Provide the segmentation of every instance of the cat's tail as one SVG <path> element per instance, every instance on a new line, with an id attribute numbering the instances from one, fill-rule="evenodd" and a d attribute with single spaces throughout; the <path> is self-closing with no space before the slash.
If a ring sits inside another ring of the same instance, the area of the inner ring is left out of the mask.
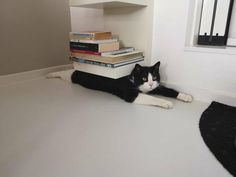
<path id="1" fill-rule="evenodd" d="M 46 78 L 50 79 L 53 78 L 59 78 L 65 81 L 71 82 L 71 77 L 73 73 L 75 70 L 73 69 L 69 70 L 67 70 L 55 72 L 50 73 L 46 75 Z"/>

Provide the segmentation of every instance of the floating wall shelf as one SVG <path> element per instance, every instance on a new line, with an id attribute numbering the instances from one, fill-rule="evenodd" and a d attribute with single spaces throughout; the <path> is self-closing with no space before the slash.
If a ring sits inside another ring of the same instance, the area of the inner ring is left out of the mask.
<path id="1" fill-rule="evenodd" d="M 118 38 L 122 47 L 134 47 L 136 50 L 143 51 L 145 58 L 145 64 L 150 65 L 153 57 L 152 56 L 153 28 L 154 6 L 154 0 L 121 0 L 117 1 L 105 0 L 70 0 L 70 6 L 73 7 L 98 8 L 103 10 L 103 14 L 104 22 L 103 26 L 105 31 L 111 31 L 114 37 Z M 93 31 L 93 29 L 90 30 Z"/>
<path id="2" fill-rule="evenodd" d="M 70 6 L 74 7 L 78 7 L 95 8 L 110 8 L 127 7 L 144 7 L 148 5 L 149 4 L 144 1 L 136 0 L 122 0 L 118 1 L 104 0 L 70 0 Z"/>

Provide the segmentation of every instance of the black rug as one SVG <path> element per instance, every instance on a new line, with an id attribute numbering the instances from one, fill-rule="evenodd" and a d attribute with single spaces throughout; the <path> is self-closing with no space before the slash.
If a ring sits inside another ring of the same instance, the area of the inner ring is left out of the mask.
<path id="1" fill-rule="evenodd" d="M 235 140 L 236 132 L 236 107 L 228 106 L 220 103 L 214 102 L 212 102 L 210 106 L 204 111 L 201 117 L 199 125 L 201 133 L 202 136 L 206 144 L 210 150 L 215 156 L 222 165 L 234 176 L 236 176 L 236 149 L 235 144 L 236 138 Z"/>

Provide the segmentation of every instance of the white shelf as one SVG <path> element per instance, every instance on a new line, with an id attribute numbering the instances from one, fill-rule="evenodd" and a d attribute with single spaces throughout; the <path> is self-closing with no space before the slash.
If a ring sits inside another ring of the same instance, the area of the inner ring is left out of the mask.
<path id="1" fill-rule="evenodd" d="M 126 7 L 144 7 L 148 5 L 148 3 L 147 2 L 142 0 L 143 1 L 137 0 L 121 0 L 117 1 L 105 0 L 70 0 L 70 6 L 74 7 L 78 7 L 95 8 L 109 8 Z"/>
<path id="2" fill-rule="evenodd" d="M 113 37 L 118 38 L 121 45 L 121 47 L 134 47 L 135 50 L 142 51 L 145 58 L 143 63 L 141 64 L 146 65 L 150 65 L 152 57 L 153 24 L 154 8 L 154 0 L 120 0 L 116 1 L 106 0 L 70 0 L 70 6 L 75 7 L 95 8 L 95 10 L 100 9 L 103 11 L 102 15 L 103 21 L 102 21 L 105 31 L 112 31 Z M 102 75 L 108 77 L 118 77 L 126 75 L 131 72 L 131 68 L 121 70 L 121 68 L 116 71 L 113 69 L 109 70 L 110 74 L 107 74 L 99 70 L 99 71 L 95 68 L 87 68 L 85 66 L 81 66 L 80 70 L 89 72 L 90 69 L 91 73 L 94 73 L 98 75 Z M 79 20 L 87 20 L 82 18 Z"/>

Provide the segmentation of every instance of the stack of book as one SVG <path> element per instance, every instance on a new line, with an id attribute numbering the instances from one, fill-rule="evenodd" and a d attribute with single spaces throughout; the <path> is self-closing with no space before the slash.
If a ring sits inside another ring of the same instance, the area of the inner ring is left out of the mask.
<path id="1" fill-rule="evenodd" d="M 120 44 L 118 39 L 112 39 L 112 32 L 88 32 L 84 33 L 70 33 L 70 42 L 71 60 L 72 58 L 74 69 L 93 74 L 99 75 L 116 79 L 130 74 L 135 64 L 144 61 L 143 53 L 140 51 L 135 51 L 133 47 L 120 48 Z"/>

